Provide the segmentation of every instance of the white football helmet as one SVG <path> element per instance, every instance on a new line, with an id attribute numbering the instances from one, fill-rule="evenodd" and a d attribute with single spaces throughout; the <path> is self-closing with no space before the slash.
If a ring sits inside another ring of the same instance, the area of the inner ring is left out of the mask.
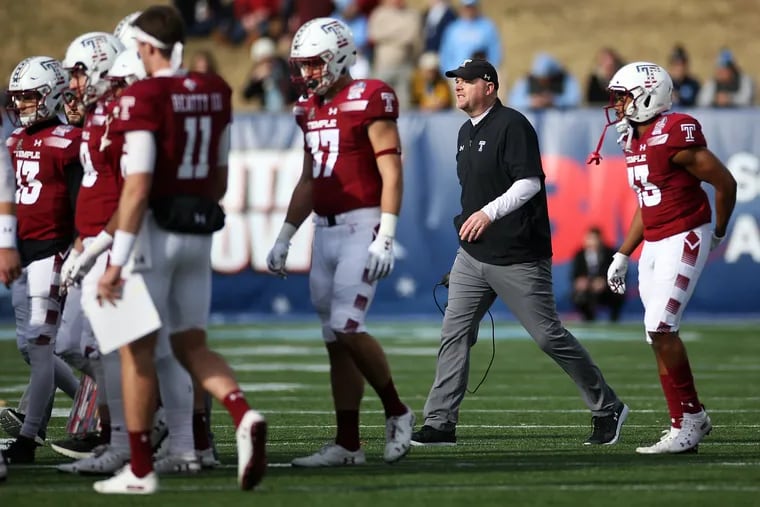
<path id="1" fill-rule="evenodd" d="M 132 24 L 141 13 L 141 11 L 137 11 L 128 15 L 121 20 L 119 22 L 114 30 L 113 35 L 120 40 L 125 47 L 135 49 L 137 48 L 137 42 L 135 38 L 134 31 Z"/>
<path id="2" fill-rule="evenodd" d="M 639 123 L 649 120 L 661 113 L 669 110 L 672 106 L 672 96 L 673 86 L 672 79 L 664 68 L 656 64 L 648 62 L 633 62 L 622 67 L 614 74 L 607 88 L 613 93 L 623 93 L 630 94 L 633 99 L 623 112 L 628 120 Z"/>
<path id="3" fill-rule="evenodd" d="M 51 57 L 43 56 L 35 56 L 23 60 L 15 68 L 11 75 L 7 94 L 8 100 L 6 107 L 13 125 L 26 127 L 54 117 L 60 112 L 62 105 L 63 92 L 68 88 L 68 76 L 59 61 Z M 36 99 L 37 103 L 33 112 L 21 108 L 21 102 Z"/>
<path id="4" fill-rule="evenodd" d="M 290 56 L 294 82 L 321 96 L 355 63 L 357 53 L 352 32 L 344 22 L 334 18 L 317 18 L 307 22 L 299 28 L 293 39 Z M 309 79 L 304 75 L 303 66 L 307 64 L 316 65 L 323 63 L 321 80 Z"/>
<path id="5" fill-rule="evenodd" d="M 112 66 L 105 77 L 112 81 L 122 82 L 129 85 L 135 82 L 147 78 L 147 73 L 143 63 L 138 52 L 133 49 L 127 49 L 117 56 Z"/>
<path id="6" fill-rule="evenodd" d="M 63 67 L 68 70 L 81 69 L 86 77 L 86 86 L 81 100 L 86 105 L 94 102 L 107 90 L 108 86 L 102 79 L 113 63 L 117 55 L 126 48 L 114 35 L 104 32 L 90 32 L 79 36 L 68 47 L 63 63 Z"/>

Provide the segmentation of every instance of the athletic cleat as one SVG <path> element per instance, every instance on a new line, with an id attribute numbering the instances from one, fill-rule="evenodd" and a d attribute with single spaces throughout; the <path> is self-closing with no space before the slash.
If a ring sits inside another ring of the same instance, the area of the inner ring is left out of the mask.
<path id="1" fill-rule="evenodd" d="M 26 415 L 10 408 L 7 408 L 0 411 L 0 426 L 7 434 L 13 438 L 18 438 Z M 40 446 L 44 445 L 45 441 L 45 432 L 41 428 L 35 438 L 35 442 Z"/>
<path id="2" fill-rule="evenodd" d="M 93 457 L 94 453 L 94 449 L 104 443 L 98 433 L 87 433 L 82 435 L 75 435 L 70 438 L 56 441 L 50 444 L 51 448 L 60 454 L 76 460 L 82 460 L 88 458 Z"/>
<path id="3" fill-rule="evenodd" d="M 676 453 L 680 453 L 687 452 L 697 447 L 703 438 L 711 432 L 712 428 L 711 418 L 703 409 L 701 412 L 694 414 L 684 413 L 681 425 L 681 429 L 674 438 L 671 452 Z"/>
<path id="4" fill-rule="evenodd" d="M 8 465 L 25 464 L 30 464 L 35 462 L 35 452 L 38 445 L 34 440 L 20 435 L 16 440 L 12 442 L 8 448 L 4 451 L 5 461 Z"/>
<path id="5" fill-rule="evenodd" d="M 63 472 L 75 474 L 90 475 L 111 475 L 117 472 L 129 462 L 130 456 L 129 449 L 115 449 L 108 444 L 96 447 L 92 456 L 70 463 L 58 465 L 57 470 Z"/>
<path id="6" fill-rule="evenodd" d="M 424 424 L 419 430 L 412 433 L 411 446 L 456 446 L 456 439 L 455 430 L 445 431 L 447 430 L 440 430 Z"/>
<path id="7" fill-rule="evenodd" d="M 212 447 L 210 447 L 204 450 L 196 450 L 196 454 L 201 465 L 202 469 L 212 469 L 216 468 L 222 464 L 217 458 Z"/>
<path id="8" fill-rule="evenodd" d="M 154 461 L 154 470 L 158 475 L 175 474 L 193 474 L 201 471 L 201 463 L 194 451 L 189 453 L 175 454 L 171 454 L 163 458 Z"/>
<path id="9" fill-rule="evenodd" d="M 142 495 L 155 493 L 158 489 L 158 480 L 155 472 L 151 472 L 144 477 L 140 478 L 136 477 L 132 471 L 131 467 L 128 463 L 114 476 L 106 480 L 98 481 L 93 484 L 93 488 L 96 492 L 104 494 L 123 494 Z"/>
<path id="10" fill-rule="evenodd" d="M 584 445 L 613 445 L 617 443 L 619 439 L 622 426 L 627 418 L 629 411 L 629 406 L 622 404 L 615 409 L 611 415 L 605 416 L 592 416 L 593 429 L 592 434 L 584 443 Z"/>
<path id="11" fill-rule="evenodd" d="M 362 465 L 366 463 L 365 455 L 362 449 L 354 451 L 350 451 L 339 445 L 334 443 L 328 443 L 321 448 L 318 452 L 309 456 L 293 459 L 290 464 L 294 467 L 305 467 L 309 468 L 320 467 L 332 467 Z"/>
<path id="12" fill-rule="evenodd" d="M 266 471 L 267 466 L 266 455 L 266 446 L 267 424 L 263 416 L 255 410 L 247 410 L 236 431 L 236 437 L 238 460 L 238 483 L 242 490 L 250 490 L 260 483 Z"/>
<path id="13" fill-rule="evenodd" d="M 415 414 L 407 405 L 407 411 L 404 415 L 388 417 L 386 423 L 386 443 L 384 451 L 384 461 L 387 463 L 395 463 L 404 457 L 410 451 L 412 435 L 415 423 Z"/>

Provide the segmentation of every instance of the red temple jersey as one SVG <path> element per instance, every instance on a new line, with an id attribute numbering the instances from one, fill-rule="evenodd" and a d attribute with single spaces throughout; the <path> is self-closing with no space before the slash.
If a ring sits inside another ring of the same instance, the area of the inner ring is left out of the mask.
<path id="1" fill-rule="evenodd" d="M 51 122 L 49 126 L 37 126 L 16 129 L 6 140 L 16 177 L 16 195 L 18 230 L 19 240 L 50 240 L 73 236 L 74 226 L 74 211 L 71 206 L 67 181 L 66 168 L 73 166 L 79 167 L 79 146 L 81 138 L 81 128 Z"/>
<path id="2" fill-rule="evenodd" d="M 382 183 L 373 148 L 368 136 L 367 126 L 374 121 L 383 119 L 396 120 L 399 114 L 397 98 L 393 90 L 380 80 L 356 80 L 344 88 L 329 102 L 323 103 L 320 97 L 313 95 L 299 101 L 294 108 L 295 119 L 304 133 L 305 148 L 313 155 L 313 209 L 319 215 L 333 215 L 360 208 L 380 206 Z"/>
<path id="3" fill-rule="evenodd" d="M 91 114 L 87 115 L 82 134 L 82 142 L 80 146 L 80 159 L 84 172 L 77 200 L 75 222 L 78 233 L 83 238 L 93 237 L 102 231 L 117 208 L 123 181 L 120 166 L 124 137 L 122 133 L 115 132 L 110 128 L 112 108 L 117 104 L 113 101 L 106 104 L 99 103 Z"/>
<path id="4" fill-rule="evenodd" d="M 694 147 L 706 147 L 706 142 L 700 125 L 697 120 L 686 114 L 673 113 L 664 115 L 639 139 L 633 139 L 630 152 L 626 153 L 629 184 L 637 194 L 644 226 L 644 238 L 648 241 L 657 241 L 711 222 L 711 210 L 707 195 L 701 186 L 701 181 L 684 168 L 672 162 L 672 158 L 680 151 Z"/>
<path id="5" fill-rule="evenodd" d="M 167 196 L 190 195 L 214 199 L 216 186 L 214 182 L 218 165 L 220 139 L 224 130 L 231 122 L 231 89 L 221 77 L 214 74 L 203 74 L 191 72 L 171 76 L 153 77 L 134 83 L 124 91 L 115 110 L 111 131 L 118 132 L 147 130 L 154 133 L 156 142 L 156 159 L 150 198 L 152 202 Z"/>

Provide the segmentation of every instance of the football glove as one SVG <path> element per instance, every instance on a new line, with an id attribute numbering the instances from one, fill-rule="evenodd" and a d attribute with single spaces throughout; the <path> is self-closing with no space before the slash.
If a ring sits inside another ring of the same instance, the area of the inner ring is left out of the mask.
<path id="1" fill-rule="evenodd" d="M 626 289 L 625 279 L 628 267 L 629 257 L 617 251 L 613 256 L 613 260 L 608 269 L 607 276 L 607 281 L 608 285 L 613 292 L 617 294 L 623 294 Z"/>
<path id="2" fill-rule="evenodd" d="M 714 230 L 713 229 L 711 236 L 710 251 L 712 251 L 716 249 L 723 241 L 725 239 L 725 235 L 721 236 L 717 236 Z"/>
<path id="3" fill-rule="evenodd" d="M 285 267 L 290 245 L 290 241 L 297 230 L 295 226 L 287 222 L 284 222 L 280 232 L 274 244 L 267 257 L 267 267 L 271 272 L 284 278 L 286 275 Z"/>
<path id="4" fill-rule="evenodd" d="M 60 276 L 61 278 L 61 282 L 59 288 L 59 293 L 62 297 L 67 293 L 68 289 L 73 283 L 71 276 L 75 264 L 81 253 L 72 247 L 61 268 Z"/>
<path id="5" fill-rule="evenodd" d="M 282 277 L 286 276 L 285 266 L 287 258 L 289 252 L 290 242 L 285 242 L 277 240 L 267 256 L 267 264 L 269 271 Z"/>
<path id="6" fill-rule="evenodd" d="M 372 242 L 368 248 L 369 256 L 366 264 L 367 276 L 369 282 L 373 282 L 389 275 L 394 266 L 393 244 L 394 238 L 390 236 L 378 234 L 377 238 Z"/>

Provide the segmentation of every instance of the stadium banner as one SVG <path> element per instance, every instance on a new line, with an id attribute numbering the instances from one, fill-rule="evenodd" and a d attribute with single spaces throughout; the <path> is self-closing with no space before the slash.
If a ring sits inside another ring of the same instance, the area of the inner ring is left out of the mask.
<path id="1" fill-rule="evenodd" d="M 266 257 L 282 224 L 293 187 L 299 177 L 304 153 L 301 133 L 290 115 L 238 114 L 233 123 L 228 192 L 223 202 L 227 215 L 226 227 L 215 235 L 211 262 L 214 270 L 212 313 L 226 319 L 254 314 L 297 317 L 314 315 L 307 292 L 313 227 L 309 219 L 294 236 L 287 265 L 289 274 L 286 280 L 267 274 Z M 402 210 L 397 235 L 395 268 L 391 276 L 380 283 L 371 313 L 379 317 L 435 316 L 439 313 L 432 296 L 435 289 L 439 301 L 445 301 L 446 289 L 434 287 L 449 270 L 457 248 L 457 237 L 451 220 L 459 211 L 459 189 L 455 166 L 456 136 L 466 116 L 458 110 L 444 113 L 403 113 L 398 121 L 402 138 L 405 185 Z M 602 109 L 551 111 L 528 115 L 538 133 L 543 158 L 553 236 L 554 288 L 559 311 L 570 311 L 570 263 L 589 226 L 599 226 L 608 244 L 618 245 L 638 204 L 628 184 L 624 161 L 614 130 L 609 131 L 600 166 L 585 165 L 585 159 L 595 146 L 604 124 Z M 711 149 L 729 167 L 739 183 L 737 204 L 726 241 L 713 253 L 687 312 L 731 316 L 760 314 L 760 303 L 754 285 L 760 278 L 760 128 L 757 109 L 691 111 L 701 123 Z M 637 291 L 635 262 L 629 272 L 626 314 L 640 314 L 642 310 Z M 498 315 L 509 316 L 502 303 L 493 306 Z"/>

